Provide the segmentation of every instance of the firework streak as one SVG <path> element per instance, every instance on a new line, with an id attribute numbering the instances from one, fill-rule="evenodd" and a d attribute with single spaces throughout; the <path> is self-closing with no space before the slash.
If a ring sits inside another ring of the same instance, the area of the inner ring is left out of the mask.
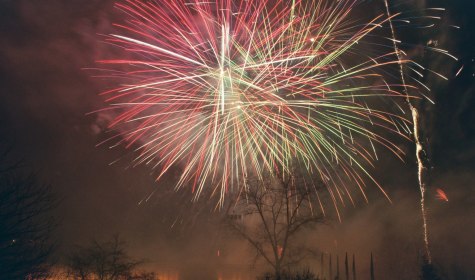
<path id="1" fill-rule="evenodd" d="M 283 0 L 261 1 L 204 0 L 148 1 L 128 0 L 115 5 L 126 14 L 127 20 L 117 25 L 118 33 L 107 35 L 106 41 L 120 48 L 118 58 L 99 61 L 103 74 L 119 82 L 121 86 L 103 93 L 116 117 L 109 126 L 121 136 L 109 139 L 137 150 L 136 164 L 148 163 L 159 171 L 157 180 L 173 168 L 182 168 L 175 187 L 191 186 L 196 198 L 205 190 L 211 191 L 222 202 L 229 191 L 239 190 L 247 176 L 266 172 L 285 174 L 296 166 L 322 178 L 335 207 L 347 199 L 353 202 L 354 191 L 346 186 L 355 185 L 366 200 L 364 181 L 368 178 L 376 184 L 367 170 L 377 158 L 375 146 L 383 146 L 399 156 L 402 152 L 396 145 L 381 135 L 385 130 L 404 136 L 408 129 L 401 110 L 391 110 L 407 97 L 400 82 L 394 82 L 400 63 L 417 65 L 410 61 L 398 60 L 390 40 L 379 35 L 388 18 L 385 14 L 366 20 L 353 14 L 357 1 L 313 1 Z"/>

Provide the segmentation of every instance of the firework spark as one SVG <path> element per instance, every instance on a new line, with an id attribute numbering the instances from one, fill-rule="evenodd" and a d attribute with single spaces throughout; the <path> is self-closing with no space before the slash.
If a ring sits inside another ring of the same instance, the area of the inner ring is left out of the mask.
<path id="1" fill-rule="evenodd" d="M 376 143 L 399 156 L 403 153 L 399 147 L 380 135 L 383 130 L 405 137 L 408 127 L 402 111 L 390 110 L 398 107 L 399 99 L 409 98 L 403 90 L 410 85 L 395 83 L 390 70 L 402 63 L 412 64 L 415 69 L 420 65 L 396 57 L 391 47 L 376 41 L 388 39 L 377 34 L 389 19 L 383 14 L 370 19 L 351 17 L 358 2 L 353 0 L 331 1 L 316 0 L 312 1 L 286 0 L 258 1 L 214 0 L 210 1 L 184 0 L 158 2 L 131 0 L 115 4 L 128 16 L 124 23 L 114 25 L 121 31 L 107 36 L 106 41 L 122 49 L 119 58 L 101 60 L 103 75 L 120 81 L 120 86 L 102 93 L 117 115 L 109 127 L 121 133 L 114 145 L 123 143 L 138 150 L 135 164 L 146 163 L 159 170 L 158 180 L 174 166 L 183 168 L 176 184 L 177 188 L 190 185 L 197 198 L 208 186 L 222 204 L 227 191 L 239 189 L 247 175 L 268 172 L 287 173 L 296 164 L 311 173 L 318 174 L 326 184 L 335 208 L 347 198 L 353 203 L 353 193 L 344 182 L 353 181 L 365 199 L 364 185 L 367 178 L 375 182 L 366 168 L 377 160 Z"/>
<path id="2" fill-rule="evenodd" d="M 439 200 L 447 202 L 449 201 L 447 196 L 445 192 L 442 189 L 438 188 L 436 190 L 437 195 L 436 193 L 436 198 Z"/>

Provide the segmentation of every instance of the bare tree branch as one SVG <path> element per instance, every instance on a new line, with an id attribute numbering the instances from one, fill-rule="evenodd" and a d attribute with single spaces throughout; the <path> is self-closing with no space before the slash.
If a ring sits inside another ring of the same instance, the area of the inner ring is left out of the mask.
<path id="1" fill-rule="evenodd" d="M 69 256 L 68 269 L 68 275 L 81 280 L 91 279 L 110 280 L 119 280 L 143 279 L 150 280 L 155 279 L 155 274 L 143 272 L 139 274 L 135 273 L 136 268 L 144 261 L 132 259 L 126 252 L 126 244 L 122 241 L 118 235 L 114 235 L 110 240 L 102 242 L 97 240 L 92 240 L 87 247 L 79 247 Z"/>
<path id="2" fill-rule="evenodd" d="M 3 152 L 0 158 L 0 279 L 43 279 L 49 274 L 50 262 L 49 258 L 55 248 L 55 244 L 50 239 L 51 235 L 57 224 L 51 212 L 59 203 L 52 191 L 50 186 L 38 183 L 36 176 L 32 174 L 25 175 L 20 167 L 20 161 L 9 164 L 6 158 L 9 152 Z"/>
<path id="3" fill-rule="evenodd" d="M 243 216 L 243 219 L 225 219 L 230 229 L 246 240 L 262 259 L 273 268 L 276 276 L 280 275 L 285 268 L 299 263 L 305 258 L 310 256 L 308 250 L 298 247 L 297 236 L 306 228 L 324 222 L 322 214 L 315 214 L 312 205 L 315 200 L 316 193 L 305 184 L 306 180 L 303 175 L 293 172 L 282 175 L 274 174 L 267 174 L 261 175 L 257 178 L 248 178 L 246 186 L 235 199 L 233 212 Z M 312 186 L 316 189 L 323 187 L 322 183 L 318 186 Z"/>

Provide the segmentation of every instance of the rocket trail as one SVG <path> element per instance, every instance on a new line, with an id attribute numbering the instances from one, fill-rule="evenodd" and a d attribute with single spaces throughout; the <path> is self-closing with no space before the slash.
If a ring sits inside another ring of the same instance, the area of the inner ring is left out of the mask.
<path id="1" fill-rule="evenodd" d="M 420 116 L 418 110 L 412 103 L 408 92 L 404 75 L 404 71 L 400 51 L 397 45 L 397 41 L 392 20 L 392 15 L 389 6 L 388 0 L 384 0 L 389 23 L 393 39 L 392 41 L 395 52 L 399 62 L 400 76 L 403 86 L 403 91 L 407 97 L 406 101 L 411 112 L 413 123 L 413 138 L 416 148 L 417 169 L 418 175 L 418 182 L 421 196 L 420 201 L 421 210 L 423 226 L 423 236 L 426 256 L 429 264 L 432 262 L 431 258 L 431 254 L 429 246 L 427 215 L 425 205 L 426 187 L 424 181 L 424 173 L 426 169 L 422 157 L 425 153 L 423 145 L 420 138 L 420 129 L 419 120 Z"/>

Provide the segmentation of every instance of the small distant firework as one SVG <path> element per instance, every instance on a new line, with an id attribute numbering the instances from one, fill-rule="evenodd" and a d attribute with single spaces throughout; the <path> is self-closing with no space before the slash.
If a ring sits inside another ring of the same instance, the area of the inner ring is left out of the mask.
<path id="1" fill-rule="evenodd" d="M 437 191 L 436 198 L 439 200 L 448 202 L 449 201 L 447 196 L 445 192 L 442 189 L 438 188 L 436 189 L 436 193 Z"/>
<path id="2" fill-rule="evenodd" d="M 353 181 L 365 199 L 364 184 L 368 178 L 376 183 L 366 168 L 377 160 L 376 143 L 399 156 L 403 153 L 399 147 L 381 135 L 382 130 L 404 136 L 409 130 L 398 100 L 410 97 L 402 90 L 411 86 L 396 80 L 399 64 L 410 64 L 413 69 L 423 66 L 408 60 L 398 59 L 387 38 L 381 35 L 383 25 L 389 21 L 384 14 L 369 19 L 353 16 L 354 9 L 360 1 L 352 0 L 331 1 L 317 0 L 275 0 L 269 1 L 203 0 L 149 1 L 129 0 L 115 4 L 128 18 L 121 24 L 114 24 L 120 32 L 108 35 L 106 41 L 122 50 L 117 58 L 101 60 L 103 76 L 115 79 L 121 85 L 102 94 L 110 105 L 109 109 L 118 114 L 109 127 L 121 135 L 107 140 L 138 150 L 134 164 L 148 164 L 159 170 L 158 180 L 174 166 L 179 166 L 182 171 L 176 183 L 177 188 L 189 185 L 197 198 L 207 187 L 223 202 L 226 192 L 239 189 L 247 176 L 266 172 L 286 174 L 296 165 L 322 178 L 335 206 L 346 198 L 353 202 L 352 193 L 345 182 Z"/>

